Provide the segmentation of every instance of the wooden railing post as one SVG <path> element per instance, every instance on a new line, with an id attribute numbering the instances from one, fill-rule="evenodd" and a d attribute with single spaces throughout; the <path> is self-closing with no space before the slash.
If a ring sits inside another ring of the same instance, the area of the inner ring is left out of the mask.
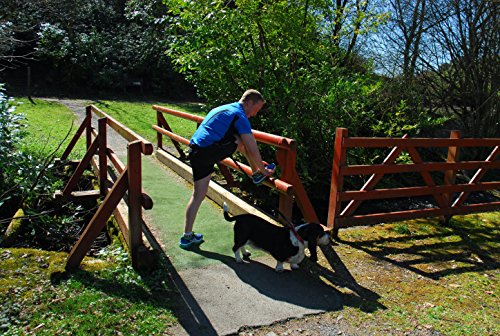
<path id="1" fill-rule="evenodd" d="M 163 149 L 163 140 L 162 142 L 163 137 L 161 133 L 157 132 L 157 148 L 159 149 Z M 157 126 L 162 127 L 162 120 L 163 116 L 161 112 L 157 111 L 156 110 L 157 122 Z"/>
<path id="2" fill-rule="evenodd" d="M 86 107 L 86 116 L 88 120 L 88 123 L 86 129 L 86 146 L 87 150 L 89 149 L 92 143 L 92 108 L 90 105 Z"/>
<path id="3" fill-rule="evenodd" d="M 294 163 L 290 162 L 293 158 L 290 154 L 289 150 L 281 148 L 278 148 L 276 152 L 276 159 L 278 164 L 282 170 L 280 178 L 287 183 L 291 183 L 293 176 L 292 171 Z M 293 206 L 293 199 L 291 196 L 284 194 L 279 194 L 279 208 L 280 212 L 284 214 L 287 218 L 281 221 L 286 224 L 286 220 L 292 220 Z"/>
<path id="4" fill-rule="evenodd" d="M 455 163 L 459 161 L 459 147 L 449 147 L 448 150 L 447 163 Z M 456 170 L 447 170 L 444 174 L 444 185 L 451 185 L 455 184 L 456 176 Z M 445 194 L 443 196 L 449 206 L 451 206 L 453 201 L 453 193 Z M 459 139 L 461 136 L 460 132 L 456 130 L 450 132 L 450 139 Z M 444 216 L 444 223 L 447 224 L 450 220 L 452 216 Z"/>
<path id="5" fill-rule="evenodd" d="M 141 195 L 142 187 L 141 166 L 142 168 L 141 157 L 141 141 L 135 141 L 128 144 L 128 204 L 129 210 L 128 214 L 129 218 L 129 245 L 133 268 L 138 269 L 138 249 L 142 244 L 142 221 L 141 223 L 142 214 Z"/>
<path id="6" fill-rule="evenodd" d="M 106 130 L 107 126 L 107 118 L 100 118 L 98 121 L 98 141 L 99 149 L 98 153 L 99 161 L 99 188 L 101 197 L 105 196 L 107 192 L 107 173 L 108 175 L 107 166 L 107 134 Z"/>
<path id="7" fill-rule="evenodd" d="M 336 132 L 334 148 L 334 154 L 332 168 L 331 183 L 329 205 L 327 224 L 328 227 L 333 229 L 332 235 L 337 239 L 339 228 L 335 220 L 340 210 L 340 202 L 338 198 L 338 192 L 342 190 L 343 186 L 343 177 L 340 173 L 341 167 L 345 165 L 346 155 L 346 151 L 343 145 L 344 138 L 348 137 L 348 129 L 344 128 L 337 128 Z"/>

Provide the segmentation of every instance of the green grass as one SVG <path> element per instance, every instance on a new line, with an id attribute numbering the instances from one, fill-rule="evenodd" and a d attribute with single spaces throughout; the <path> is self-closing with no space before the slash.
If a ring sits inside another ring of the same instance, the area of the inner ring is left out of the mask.
<path id="1" fill-rule="evenodd" d="M 207 112 L 204 104 L 190 103 L 179 103 L 175 104 L 171 103 L 152 101 L 142 102 L 130 101 L 103 100 L 95 102 L 96 106 L 114 118 L 151 142 L 156 143 L 156 131 L 152 130 L 152 125 L 156 123 L 156 111 L 152 109 L 152 105 L 160 105 L 172 109 L 193 114 L 204 116 Z M 164 114 L 165 118 L 167 122 L 174 132 L 184 137 L 189 139 L 196 129 L 196 123 L 192 121 L 179 118 Z M 169 140 L 165 139 L 166 145 Z"/>
<path id="2" fill-rule="evenodd" d="M 407 221 L 398 223 L 356 228 L 340 231 L 340 237 L 347 244 L 338 246 L 335 250 L 358 284 L 381 296 L 377 301 L 367 302 L 373 304 L 382 304 L 385 308 L 368 313 L 364 312 L 358 303 L 351 304 L 346 300 L 343 315 L 346 320 L 370 334 L 384 334 L 388 330 L 401 330 L 397 335 L 417 329 L 430 331 L 435 330 L 447 335 L 496 335 L 500 334 L 498 310 L 498 302 L 500 294 L 498 264 L 500 257 L 500 212 L 454 216 L 449 226 L 442 226 L 437 220 L 427 219 Z"/>
<path id="3" fill-rule="evenodd" d="M 1 270 L 0 285 L 0 300 L 2 304 L 0 311 L 0 334 L 5 335 L 21 335 L 25 334 L 48 335 L 152 335 L 163 334 L 167 328 L 177 321 L 171 310 L 173 305 L 172 293 L 165 282 L 169 275 L 162 269 L 152 274 L 140 277 L 131 267 L 128 256 L 121 248 L 112 247 L 106 250 L 97 258 L 86 258 L 82 265 L 82 270 L 68 274 L 63 273 L 67 254 L 29 249 L 0 249 Z"/>
<path id="4" fill-rule="evenodd" d="M 59 157 L 66 148 L 78 128 L 80 124 L 74 114 L 65 106 L 55 102 L 51 102 L 39 99 L 35 99 L 33 105 L 27 98 L 18 98 L 17 103 L 16 112 L 24 114 L 26 118 L 25 123 L 27 127 L 27 134 L 23 140 L 22 149 L 34 155 L 44 157 L 51 153 L 60 145 L 59 149 L 56 156 Z M 73 150 L 71 154 L 70 158 L 81 158 L 85 152 L 85 143 L 82 137 Z"/>

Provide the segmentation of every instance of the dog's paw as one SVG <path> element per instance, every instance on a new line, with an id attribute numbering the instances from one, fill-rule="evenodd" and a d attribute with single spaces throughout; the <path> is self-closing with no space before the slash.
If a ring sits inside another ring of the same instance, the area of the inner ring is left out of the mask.
<path id="1" fill-rule="evenodd" d="M 240 264 L 244 264 L 245 263 L 243 259 L 235 259 L 236 263 Z"/>

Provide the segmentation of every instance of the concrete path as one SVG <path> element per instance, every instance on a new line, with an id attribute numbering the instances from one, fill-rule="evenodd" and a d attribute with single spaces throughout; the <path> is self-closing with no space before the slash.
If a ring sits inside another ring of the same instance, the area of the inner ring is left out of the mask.
<path id="1" fill-rule="evenodd" d="M 178 248 L 178 240 L 183 228 L 184 210 L 192 191 L 191 185 L 153 157 L 143 157 L 143 187 L 153 200 L 154 204 L 153 209 L 144 212 L 147 224 L 168 265 L 170 274 L 184 302 L 175 310 L 181 324 L 169 330 L 168 334 L 179 335 L 228 335 L 237 333 L 241 327 L 267 325 L 277 321 L 340 309 L 342 305 L 339 293 L 316 276 L 301 270 L 278 273 L 274 271 L 275 261 L 261 252 L 255 254 L 255 258 L 249 263 L 241 265 L 236 263 L 232 254 L 232 225 L 223 219 L 220 207 L 208 199 L 202 203 L 195 225 L 195 230 L 203 233 L 207 241 L 194 251 L 186 251 Z M 109 132 L 108 145 L 121 157 L 125 156 L 126 143 L 113 132 Z M 72 109 L 82 120 L 87 102 L 70 100 L 58 101 Z"/>

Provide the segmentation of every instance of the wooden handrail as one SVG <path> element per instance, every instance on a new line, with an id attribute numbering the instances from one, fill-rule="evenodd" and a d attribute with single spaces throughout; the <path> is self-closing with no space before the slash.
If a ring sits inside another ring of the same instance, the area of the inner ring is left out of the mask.
<path id="1" fill-rule="evenodd" d="M 153 154 L 153 145 L 96 107 L 92 105 L 86 108 L 86 117 L 64 153 L 66 157 L 73 150 L 74 145 L 85 129 L 87 141 L 87 152 L 79 163 L 73 174 L 63 190 L 62 195 L 69 197 L 76 186 L 78 180 L 86 168 L 92 164 L 99 178 L 100 195 L 104 199 L 82 235 L 69 254 L 66 266 L 68 270 L 75 269 L 82 261 L 92 242 L 102 230 L 111 214 L 116 213 L 118 204 L 128 192 L 126 200 L 128 207 L 128 226 L 127 228 L 120 213 L 118 221 L 121 231 L 127 242 L 131 256 L 134 268 L 138 269 L 139 249 L 143 245 L 142 236 L 142 208 L 150 210 L 153 206 L 153 200 L 142 190 L 141 154 L 148 155 Z M 107 139 L 107 126 L 111 127 L 120 135 L 128 141 L 127 148 L 128 162 L 125 166 L 108 146 Z M 108 187 L 108 159 L 119 174 L 111 189 Z M 92 112 L 101 117 L 98 121 L 98 132 L 92 126 Z M 98 154 L 98 166 L 93 157 Z"/>
<path id="2" fill-rule="evenodd" d="M 280 192 L 279 208 L 282 213 L 291 219 L 294 199 L 303 215 L 305 220 L 309 222 L 319 222 L 318 218 L 299 177 L 295 169 L 297 144 L 295 140 L 288 138 L 255 130 L 251 130 L 257 142 L 262 143 L 276 147 L 276 161 L 281 170 L 281 179 L 276 179 L 271 177 L 264 182 L 264 184 Z M 182 159 L 185 158 L 182 150 L 178 144 L 189 145 L 189 140 L 173 132 L 162 114 L 163 113 L 195 122 L 199 124 L 203 121 L 203 117 L 187 113 L 156 105 L 152 105 L 152 109 L 157 112 L 157 125 L 152 125 L 152 127 L 157 133 L 158 148 L 162 148 L 162 135 L 168 136 L 172 141 Z M 238 167 L 232 160 L 226 159 L 218 163 L 222 173 L 229 183 L 232 183 L 233 178 L 226 168 L 227 167 L 240 171 L 248 175 L 252 174 L 250 167 L 242 164 Z"/>
<path id="3" fill-rule="evenodd" d="M 288 138 L 256 130 L 252 130 L 256 141 L 275 146 L 279 148 L 290 149 L 296 149 L 296 144 L 295 140 Z M 174 110 L 164 107 L 156 105 L 153 105 L 152 108 L 157 111 L 175 116 L 200 123 L 203 121 L 203 117 L 179 111 Z"/>
<path id="4" fill-rule="evenodd" d="M 94 105 L 90 105 L 92 112 L 101 117 L 107 119 L 107 124 L 129 142 L 137 141 L 141 141 L 141 149 L 143 154 L 147 155 L 151 155 L 154 150 L 153 144 L 142 137 L 122 124 L 117 121 L 113 118 L 95 106 Z"/>
<path id="5" fill-rule="evenodd" d="M 355 147 L 372 148 L 392 147 L 396 146 L 401 147 L 451 147 L 455 146 L 462 147 L 491 147 L 500 146 L 500 139 L 494 138 L 483 138 L 479 139 L 475 138 L 452 139 L 420 138 L 409 138 L 405 139 L 399 138 L 379 138 L 358 137 L 354 138 L 348 138 L 344 139 L 344 147 L 349 148 Z"/>

